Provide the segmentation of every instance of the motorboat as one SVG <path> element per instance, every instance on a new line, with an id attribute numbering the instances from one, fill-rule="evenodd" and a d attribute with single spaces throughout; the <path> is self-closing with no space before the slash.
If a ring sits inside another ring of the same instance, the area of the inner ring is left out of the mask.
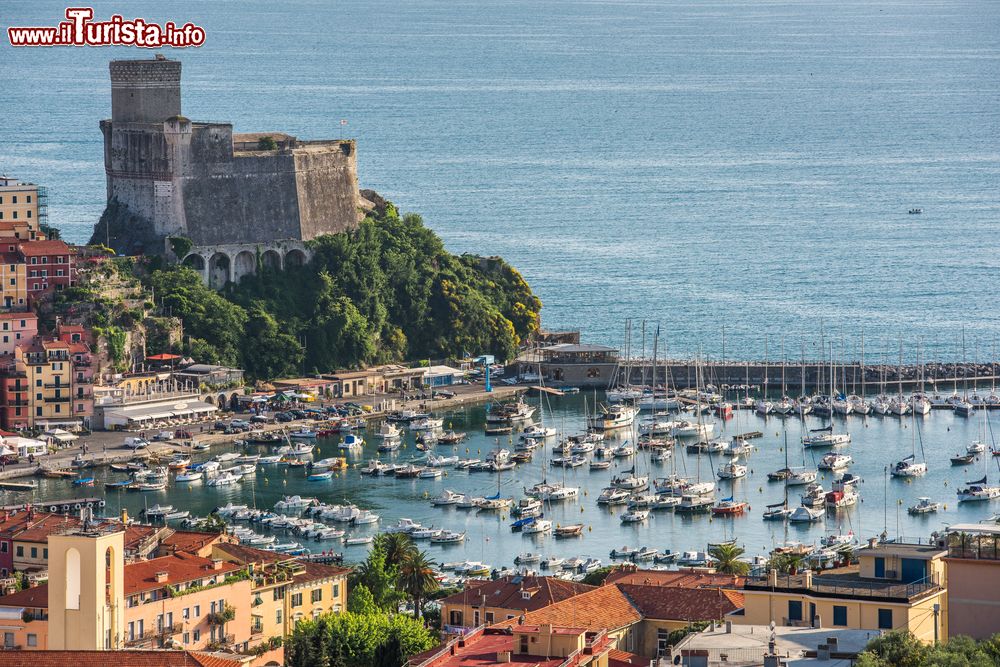
<path id="1" fill-rule="evenodd" d="M 229 486 L 237 483 L 241 481 L 242 476 L 227 472 L 225 473 L 221 473 L 217 476 L 211 478 L 207 481 L 207 485 L 211 487 Z"/>
<path id="2" fill-rule="evenodd" d="M 399 440 L 402 435 L 402 431 L 393 422 L 387 421 L 381 425 L 379 430 L 375 434 L 375 438 L 382 440 Z"/>
<path id="3" fill-rule="evenodd" d="M 706 552 L 698 551 L 684 551 L 677 557 L 676 561 L 678 565 L 686 567 L 703 567 L 708 565 L 712 562 L 712 558 Z"/>
<path id="4" fill-rule="evenodd" d="M 987 448 L 985 444 L 980 441 L 976 440 L 969 444 L 966 448 L 967 453 L 972 454 L 980 454 L 985 452 Z"/>
<path id="5" fill-rule="evenodd" d="M 908 513 L 912 515 L 919 515 L 923 514 L 934 513 L 938 511 L 941 504 L 938 502 L 933 501 L 928 497 L 919 497 L 917 503 L 908 508 Z"/>
<path id="6" fill-rule="evenodd" d="M 190 483 L 199 482 L 204 479 L 204 475 L 202 472 L 190 471 L 177 474 L 175 477 L 175 482 L 182 483 Z"/>
<path id="7" fill-rule="evenodd" d="M 584 528 L 583 524 L 569 524 L 571 525 L 557 526 L 554 530 L 555 536 L 558 538 L 563 538 L 574 537 L 582 535 L 583 528 Z"/>
<path id="8" fill-rule="evenodd" d="M 976 458 L 975 454 L 968 453 L 966 454 L 957 454 L 951 457 L 950 460 L 952 466 L 964 465 L 968 465 L 973 463 Z"/>
<path id="9" fill-rule="evenodd" d="M 556 436 L 557 430 L 552 427 L 546 427 L 536 423 L 532 423 L 525 426 L 519 437 L 522 440 L 534 439 L 538 440 L 542 440 Z"/>
<path id="10" fill-rule="evenodd" d="M 542 501 L 533 497 L 520 499 L 512 510 L 512 513 L 517 516 L 526 517 L 536 516 L 542 511 Z"/>
<path id="11" fill-rule="evenodd" d="M 380 516 L 368 510 L 362 510 L 354 516 L 352 523 L 355 525 L 368 525 L 376 523 L 380 520 Z"/>
<path id="12" fill-rule="evenodd" d="M 684 513 L 698 513 L 711 511 L 714 502 L 713 498 L 705 495 L 686 494 L 681 497 L 681 501 L 675 506 L 675 512 Z"/>
<path id="13" fill-rule="evenodd" d="M 818 469 L 834 471 L 846 469 L 853 463 L 853 458 L 849 455 L 831 452 L 825 455 L 818 464 Z"/>
<path id="14" fill-rule="evenodd" d="M 321 472 L 315 472 L 308 475 L 307 480 L 310 481 L 323 481 L 331 479 L 333 476 L 333 471 L 326 470 Z"/>
<path id="15" fill-rule="evenodd" d="M 240 458 L 241 455 L 239 453 L 231 452 L 226 452 L 215 456 L 213 460 L 221 464 L 230 462 Z"/>
<path id="16" fill-rule="evenodd" d="M 443 531 L 439 529 L 432 527 L 423 527 L 412 530 L 408 534 L 412 540 L 418 540 L 431 539 L 435 536 L 440 535 Z"/>
<path id="17" fill-rule="evenodd" d="M 626 512 L 621 515 L 621 523 L 639 523 L 644 521 L 649 518 L 650 511 L 645 509 L 634 509 Z"/>
<path id="18" fill-rule="evenodd" d="M 653 507 L 656 502 L 657 496 L 654 494 L 633 494 L 627 502 L 627 507 L 630 509 L 648 509 Z"/>
<path id="19" fill-rule="evenodd" d="M 142 511 L 147 518 L 161 518 L 167 514 L 174 511 L 174 506 L 170 505 L 161 505 L 157 504 Z"/>
<path id="20" fill-rule="evenodd" d="M 747 510 L 749 506 L 747 502 L 743 501 L 736 501 L 732 496 L 721 500 L 712 507 L 711 511 L 713 515 L 730 516 L 738 516 L 744 514 Z"/>
<path id="21" fill-rule="evenodd" d="M 652 510 L 660 510 L 675 509 L 680 504 L 682 500 L 681 496 L 678 496 L 666 494 L 658 494 L 652 506 Z"/>
<path id="22" fill-rule="evenodd" d="M 803 506 L 815 508 L 824 505 L 826 493 L 824 487 L 820 484 L 815 482 L 808 485 L 804 493 L 800 495 L 800 501 Z"/>
<path id="23" fill-rule="evenodd" d="M 602 490 L 597 499 L 597 504 L 610 505 L 622 505 L 627 504 L 630 494 L 627 490 L 609 487 Z"/>
<path id="24" fill-rule="evenodd" d="M 762 515 L 762 519 L 766 521 L 783 521 L 789 517 L 792 514 L 793 510 L 788 507 L 786 502 L 785 502 L 768 505 L 766 505 L 766 508 Z"/>
<path id="25" fill-rule="evenodd" d="M 355 450 L 363 448 L 364 442 L 363 438 L 352 433 L 348 433 L 338 445 L 338 449 L 349 450 Z"/>
<path id="26" fill-rule="evenodd" d="M 733 480 L 745 477 L 748 473 L 748 466 L 739 463 L 737 458 L 724 464 L 718 468 L 717 475 L 720 480 Z"/>
<path id="27" fill-rule="evenodd" d="M 748 456 L 752 453 L 753 449 L 752 445 L 741 439 L 735 438 L 726 445 L 722 452 L 726 456 L 733 457 Z"/>
<path id="28" fill-rule="evenodd" d="M 638 407 L 616 403 L 609 406 L 599 405 L 596 413 L 587 416 L 587 426 L 588 430 L 603 431 L 614 430 L 631 426 L 634 422 L 639 411 Z"/>
<path id="29" fill-rule="evenodd" d="M 434 479 L 443 477 L 444 472 L 441 468 L 437 468 L 427 467 L 429 468 L 424 468 L 418 472 L 417 477 L 421 479 Z"/>
<path id="30" fill-rule="evenodd" d="M 304 497 L 297 495 L 286 496 L 281 500 L 277 501 L 274 507 L 276 511 L 282 512 L 291 510 L 296 511 L 300 511 L 318 503 L 317 498 Z"/>
<path id="31" fill-rule="evenodd" d="M 457 505 L 462 498 L 463 495 L 447 489 L 442 491 L 440 495 L 431 500 L 431 505 L 438 506 Z"/>
<path id="32" fill-rule="evenodd" d="M 553 525 L 552 521 L 538 518 L 522 528 L 522 534 L 544 534 L 552 531 Z"/>
<path id="33" fill-rule="evenodd" d="M 451 544 L 460 543 L 464 541 L 467 533 L 448 530 L 443 530 L 430 538 L 431 543 L 440 544 Z"/>
<path id="34" fill-rule="evenodd" d="M 671 435 L 676 438 L 681 438 L 694 437 L 702 439 L 707 439 L 711 438 L 714 432 L 715 424 L 711 422 L 701 424 L 682 419 L 673 429 Z"/>
<path id="35" fill-rule="evenodd" d="M 637 553 L 637 549 L 629 546 L 624 546 L 620 547 L 616 547 L 610 551 L 610 558 L 614 559 L 625 560 L 630 559 Z"/>
<path id="36" fill-rule="evenodd" d="M 426 417 L 410 422 L 409 428 L 414 431 L 434 431 L 443 427 L 443 418 Z"/>
<path id="37" fill-rule="evenodd" d="M 649 460 L 653 463 L 664 463 L 669 461 L 672 457 L 672 450 L 665 448 L 657 448 L 652 453 Z"/>
<path id="38" fill-rule="evenodd" d="M 560 568 L 565 561 L 565 559 L 554 556 L 549 557 L 545 558 L 540 561 L 540 567 L 544 569 L 548 569 L 552 570 Z"/>
<path id="39" fill-rule="evenodd" d="M 847 445 L 851 442 L 851 436 L 847 433 L 832 433 L 832 425 L 822 429 L 811 429 L 808 435 L 804 436 L 801 440 L 802 446 L 808 448 L 827 447 L 831 447 Z"/>

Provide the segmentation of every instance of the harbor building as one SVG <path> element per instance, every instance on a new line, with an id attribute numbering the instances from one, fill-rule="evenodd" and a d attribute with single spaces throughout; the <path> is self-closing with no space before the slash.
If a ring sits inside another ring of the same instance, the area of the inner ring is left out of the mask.
<path id="1" fill-rule="evenodd" d="M 207 284 L 219 288 L 258 270 L 258 265 L 278 269 L 304 264 L 310 254 L 304 243 L 321 235 L 340 232 L 356 227 L 369 203 L 361 197 L 357 183 L 355 141 L 347 139 L 305 141 L 281 132 L 237 134 L 230 123 L 193 122 L 181 114 L 181 62 L 158 55 L 154 58 L 111 61 L 111 118 L 101 121 L 107 182 L 107 206 L 91 242 L 107 244 L 120 254 L 163 254 L 198 271 Z"/>
<path id="2" fill-rule="evenodd" d="M 1000 552 L 1000 525 L 975 523 L 951 525 L 947 531 L 947 554 L 945 560 L 948 588 L 947 602 L 949 631 L 953 636 L 964 635 L 980 640 L 987 639 L 1000 631 Z"/>
<path id="3" fill-rule="evenodd" d="M 947 591 L 945 580 L 945 550 L 935 543 L 926 541 L 872 541 L 858 552 L 858 565 L 815 573 L 809 570 L 793 574 L 780 574 L 775 570 L 748 578 L 743 589 L 745 607 L 743 613 L 730 617 L 737 624 L 766 625 L 772 622 L 783 626 L 826 627 L 866 630 L 908 630 L 921 640 L 927 642 L 945 640 L 949 637 Z"/>
<path id="4" fill-rule="evenodd" d="M 555 387 L 564 386 L 606 388 L 612 383 L 619 363 L 619 354 L 617 348 L 598 344 L 560 343 L 538 348 L 522 354 L 517 359 L 518 374 L 524 376 L 536 376 L 540 373 L 542 379 L 546 385 Z"/>

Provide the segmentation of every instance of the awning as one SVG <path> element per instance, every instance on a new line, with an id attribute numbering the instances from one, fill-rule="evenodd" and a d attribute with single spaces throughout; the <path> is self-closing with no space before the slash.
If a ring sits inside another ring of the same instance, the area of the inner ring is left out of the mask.
<path id="1" fill-rule="evenodd" d="M 57 428 L 53 429 L 50 429 L 43 434 L 61 443 L 68 443 L 76 440 L 80 437 L 62 429 Z"/>
<path id="2" fill-rule="evenodd" d="M 218 410 L 216 406 L 200 401 L 181 401 L 176 403 L 159 403 L 155 405 L 141 405 L 129 407 L 123 407 L 105 412 L 105 421 L 111 423 L 143 422 L 151 420 L 168 419 L 176 417 L 187 417 L 197 414 L 209 413 Z"/>

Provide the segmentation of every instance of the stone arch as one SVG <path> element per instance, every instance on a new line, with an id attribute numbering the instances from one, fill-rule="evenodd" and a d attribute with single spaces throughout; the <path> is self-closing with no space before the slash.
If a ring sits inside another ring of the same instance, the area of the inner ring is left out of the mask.
<path id="1" fill-rule="evenodd" d="M 227 398 L 225 394 L 219 394 L 217 398 L 217 404 L 220 410 L 225 410 L 228 406 L 228 402 Z"/>
<path id="2" fill-rule="evenodd" d="M 230 409 L 234 411 L 238 411 L 239 407 L 239 399 L 238 401 L 239 392 L 233 392 L 229 397 L 229 405 Z"/>
<path id="3" fill-rule="evenodd" d="M 205 258 L 201 255 L 197 253 L 192 253 L 183 258 L 182 264 L 199 272 L 204 272 L 206 265 Z"/>
<path id="4" fill-rule="evenodd" d="M 233 283 L 238 283 L 244 277 L 248 275 L 254 275 L 256 272 L 256 255 L 248 250 L 238 252 L 233 261 L 232 278 Z"/>
<path id="5" fill-rule="evenodd" d="M 299 249 L 292 249 L 287 252 L 284 259 L 284 264 L 286 268 L 291 267 L 299 267 L 305 265 L 305 253 Z"/>
<path id="6" fill-rule="evenodd" d="M 270 249 L 262 253 L 261 259 L 264 269 L 268 270 L 279 271 L 282 267 L 282 259 L 280 254 L 276 250 Z"/>
<path id="7" fill-rule="evenodd" d="M 80 605 L 82 572 L 81 556 L 79 551 L 75 548 L 69 548 L 65 555 L 66 577 L 65 587 L 66 599 L 66 609 L 80 609 Z"/>
<path id="8" fill-rule="evenodd" d="M 226 285 L 231 279 L 231 262 L 229 256 L 221 252 L 217 252 L 211 256 L 208 266 L 208 285 L 214 289 L 220 289 Z"/>
<path id="9" fill-rule="evenodd" d="M 213 405 L 215 404 L 215 400 L 213 396 L 210 395 L 206 395 L 203 400 L 207 403 Z"/>

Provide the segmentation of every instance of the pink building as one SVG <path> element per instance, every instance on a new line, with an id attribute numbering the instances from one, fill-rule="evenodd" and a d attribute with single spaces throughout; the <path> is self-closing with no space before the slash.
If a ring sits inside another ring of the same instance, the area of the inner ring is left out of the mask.
<path id="1" fill-rule="evenodd" d="M 15 347 L 19 344 L 26 344 L 33 340 L 38 333 L 38 318 L 33 312 L 9 312 L 0 314 L 0 355 L 13 355 Z"/>

